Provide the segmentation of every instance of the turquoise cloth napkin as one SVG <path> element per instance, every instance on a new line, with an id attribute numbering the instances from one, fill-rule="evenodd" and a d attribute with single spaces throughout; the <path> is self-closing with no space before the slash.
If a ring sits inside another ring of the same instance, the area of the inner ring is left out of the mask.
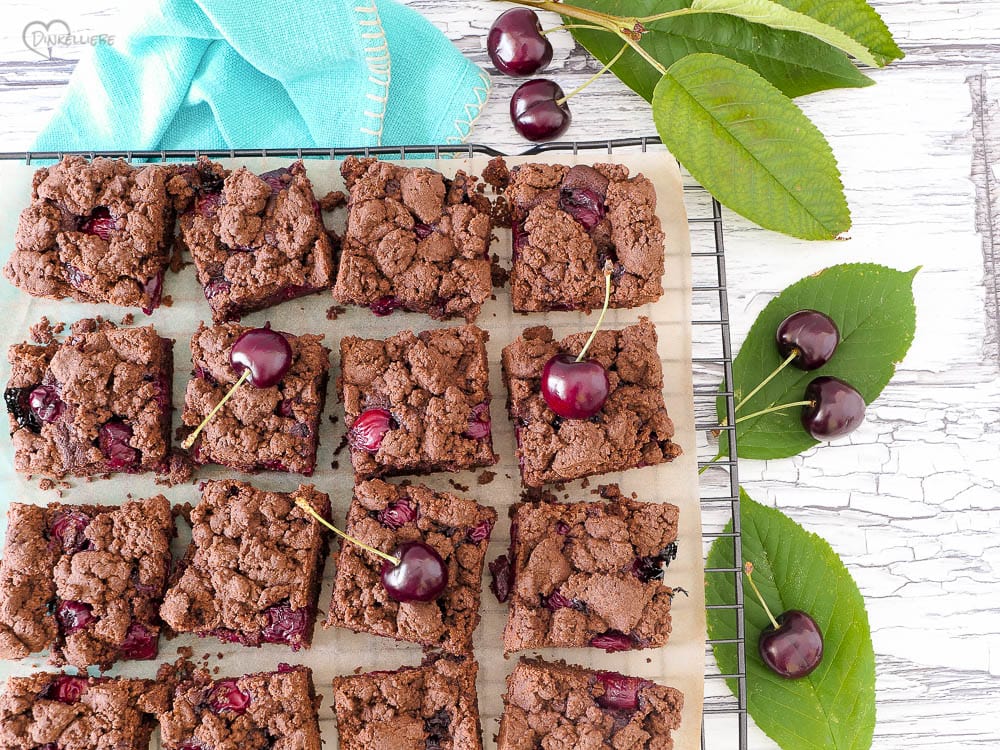
<path id="1" fill-rule="evenodd" d="M 425 18 L 392 0 L 283 0 L 267 3 L 238 0 L 165 0 L 139 12 L 139 20 L 113 45 L 100 45 L 78 64 L 59 110 L 34 144 L 34 150 L 178 149 L 318 147 L 459 143 L 466 139 L 490 92 L 489 76 L 470 62 Z"/>

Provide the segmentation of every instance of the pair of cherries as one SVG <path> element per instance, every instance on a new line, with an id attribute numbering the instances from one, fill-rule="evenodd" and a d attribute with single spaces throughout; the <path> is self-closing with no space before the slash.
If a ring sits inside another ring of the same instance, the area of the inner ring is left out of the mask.
<path id="1" fill-rule="evenodd" d="M 347 535 L 325 520 L 305 500 L 297 499 L 297 504 L 316 519 L 342 537 L 382 558 L 381 580 L 391 598 L 401 602 L 428 602 L 438 598 L 447 584 L 447 569 L 439 553 L 427 544 L 417 541 L 403 543 L 390 555 L 370 547 Z M 231 348 L 229 357 L 230 365 L 240 377 L 191 435 L 181 445 L 189 449 L 203 428 L 245 381 L 255 388 L 269 388 L 279 384 L 290 368 L 293 357 L 291 348 L 285 336 L 266 325 L 262 328 L 250 329 L 239 336 Z"/>
<path id="2" fill-rule="evenodd" d="M 516 8 L 503 12 L 492 24 L 487 37 L 487 51 L 496 68 L 505 75 L 518 77 L 532 75 L 542 70 L 551 62 L 554 50 L 543 32 L 537 14 L 527 8 Z M 572 119 L 566 96 L 558 84 L 548 79 L 534 79 L 523 84 L 513 93 L 510 104 L 510 116 L 515 129 L 528 140 L 537 141 L 555 138 L 565 132 Z"/>
<path id="3" fill-rule="evenodd" d="M 866 406 L 862 395 L 846 381 L 830 376 L 819 376 L 808 384 L 802 401 L 770 407 L 752 414 L 740 417 L 737 422 L 795 406 L 803 406 L 801 418 L 803 426 L 812 437 L 821 441 L 833 440 L 849 434 L 863 422 Z M 828 363 L 834 355 L 841 338 L 835 323 L 827 314 L 811 309 L 804 309 L 791 314 L 779 324 L 776 334 L 777 348 L 784 360 L 774 371 L 736 405 L 737 411 L 790 363 L 803 371 L 816 370 Z"/>

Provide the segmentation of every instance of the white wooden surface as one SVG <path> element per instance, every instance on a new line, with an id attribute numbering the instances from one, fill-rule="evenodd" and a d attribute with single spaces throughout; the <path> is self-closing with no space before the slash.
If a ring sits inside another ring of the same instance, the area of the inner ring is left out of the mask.
<path id="1" fill-rule="evenodd" d="M 806 274 L 844 260 L 877 261 L 903 268 L 924 266 L 917 278 L 918 332 L 911 352 L 861 428 L 847 441 L 790 460 L 741 463 L 742 483 L 756 499 L 774 504 L 831 542 L 853 572 L 868 602 L 878 664 L 878 719 L 875 748 L 1000 748 L 1000 351 L 996 241 L 1000 240 L 1000 185 L 992 163 L 1000 147 L 1000 0 L 883 0 L 875 3 L 907 54 L 905 61 L 871 75 L 879 85 L 859 91 L 823 93 L 800 102 L 829 138 L 840 162 L 855 220 L 850 242 L 808 244 L 765 232 L 732 215 L 726 216 L 730 299 L 737 342 L 771 295 Z M 121 0 L 12 0 L 4 3 L 0 48 L 0 150 L 25 149 L 59 99 L 80 48 L 57 50 L 65 60 L 45 61 L 24 48 L 20 32 L 29 21 L 61 18 L 77 33 L 116 33 Z M 603 78 L 573 103 L 574 123 L 567 136 L 579 140 L 653 133 L 646 105 L 611 78 Z M 472 58 L 484 63 L 484 32 L 503 5 L 485 0 L 410 0 Z M 507 101 L 517 82 L 496 76 L 494 93 L 472 139 L 514 151 L 525 147 L 506 120 Z M 597 68 L 565 34 L 556 34 L 552 76 L 568 90 Z M 752 749 L 774 747 L 756 730 L 751 736 Z"/>

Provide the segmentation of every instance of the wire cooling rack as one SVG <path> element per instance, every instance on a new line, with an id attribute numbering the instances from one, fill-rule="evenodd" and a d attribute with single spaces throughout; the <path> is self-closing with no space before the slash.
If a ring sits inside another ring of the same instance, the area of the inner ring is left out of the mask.
<path id="1" fill-rule="evenodd" d="M 736 456 L 735 409 L 732 373 L 732 355 L 726 276 L 723 218 L 720 205 L 707 191 L 686 176 L 684 190 L 692 247 L 692 343 L 696 429 L 700 437 L 698 467 L 717 466 L 700 477 L 704 551 L 717 539 L 731 539 L 734 560 L 742 561 L 738 470 L 735 459 L 711 460 L 717 449 L 706 436 L 716 433 L 728 448 L 728 456 Z M 701 741 L 702 750 L 747 750 L 746 648 L 743 615 L 742 568 L 705 568 L 705 576 L 723 576 L 732 584 L 732 602 L 707 607 L 733 611 L 736 616 L 736 639 L 707 640 L 705 699 Z M 190 160 L 202 155 L 218 158 L 256 157 L 341 158 L 352 155 L 400 158 L 443 158 L 479 155 L 500 156 L 507 154 L 487 146 L 468 144 L 463 145 L 296 149 L 157 151 L 126 150 L 122 151 L 76 152 L 92 158 L 98 156 L 148 161 Z M 598 141 L 544 143 L 522 153 L 526 155 L 604 150 L 607 154 L 664 150 L 656 136 Z M 725 675 L 718 670 L 711 650 L 713 645 L 736 649 L 738 672 Z M 62 158 L 64 152 L 0 152 L 0 160 L 19 160 L 28 164 Z M 724 400 L 726 417 L 721 425 L 715 406 L 719 397 Z M 733 686 L 735 695 L 726 686 L 727 679 Z"/>

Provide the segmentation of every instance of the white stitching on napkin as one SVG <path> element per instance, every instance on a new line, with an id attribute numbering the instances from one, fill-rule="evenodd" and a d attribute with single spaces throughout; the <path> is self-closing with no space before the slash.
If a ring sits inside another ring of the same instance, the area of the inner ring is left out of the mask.
<path id="1" fill-rule="evenodd" d="M 483 87 L 473 86 L 474 102 L 467 102 L 464 107 L 466 119 L 457 118 L 454 122 L 454 127 L 458 134 L 446 137 L 445 141 L 449 144 L 464 143 L 469 136 L 473 127 L 481 115 L 491 90 L 491 82 L 489 76 L 480 69 L 479 74 Z"/>
<path id="2" fill-rule="evenodd" d="M 381 145 L 391 77 L 391 62 L 386 38 L 377 7 L 373 4 L 369 6 L 358 5 L 354 8 L 355 12 L 366 17 L 359 18 L 358 23 L 362 30 L 361 37 L 367 42 L 364 51 L 370 75 L 367 80 L 376 88 L 366 94 L 366 98 L 377 105 L 363 112 L 370 122 L 359 129 L 362 133 L 376 138 L 376 145 Z"/>

